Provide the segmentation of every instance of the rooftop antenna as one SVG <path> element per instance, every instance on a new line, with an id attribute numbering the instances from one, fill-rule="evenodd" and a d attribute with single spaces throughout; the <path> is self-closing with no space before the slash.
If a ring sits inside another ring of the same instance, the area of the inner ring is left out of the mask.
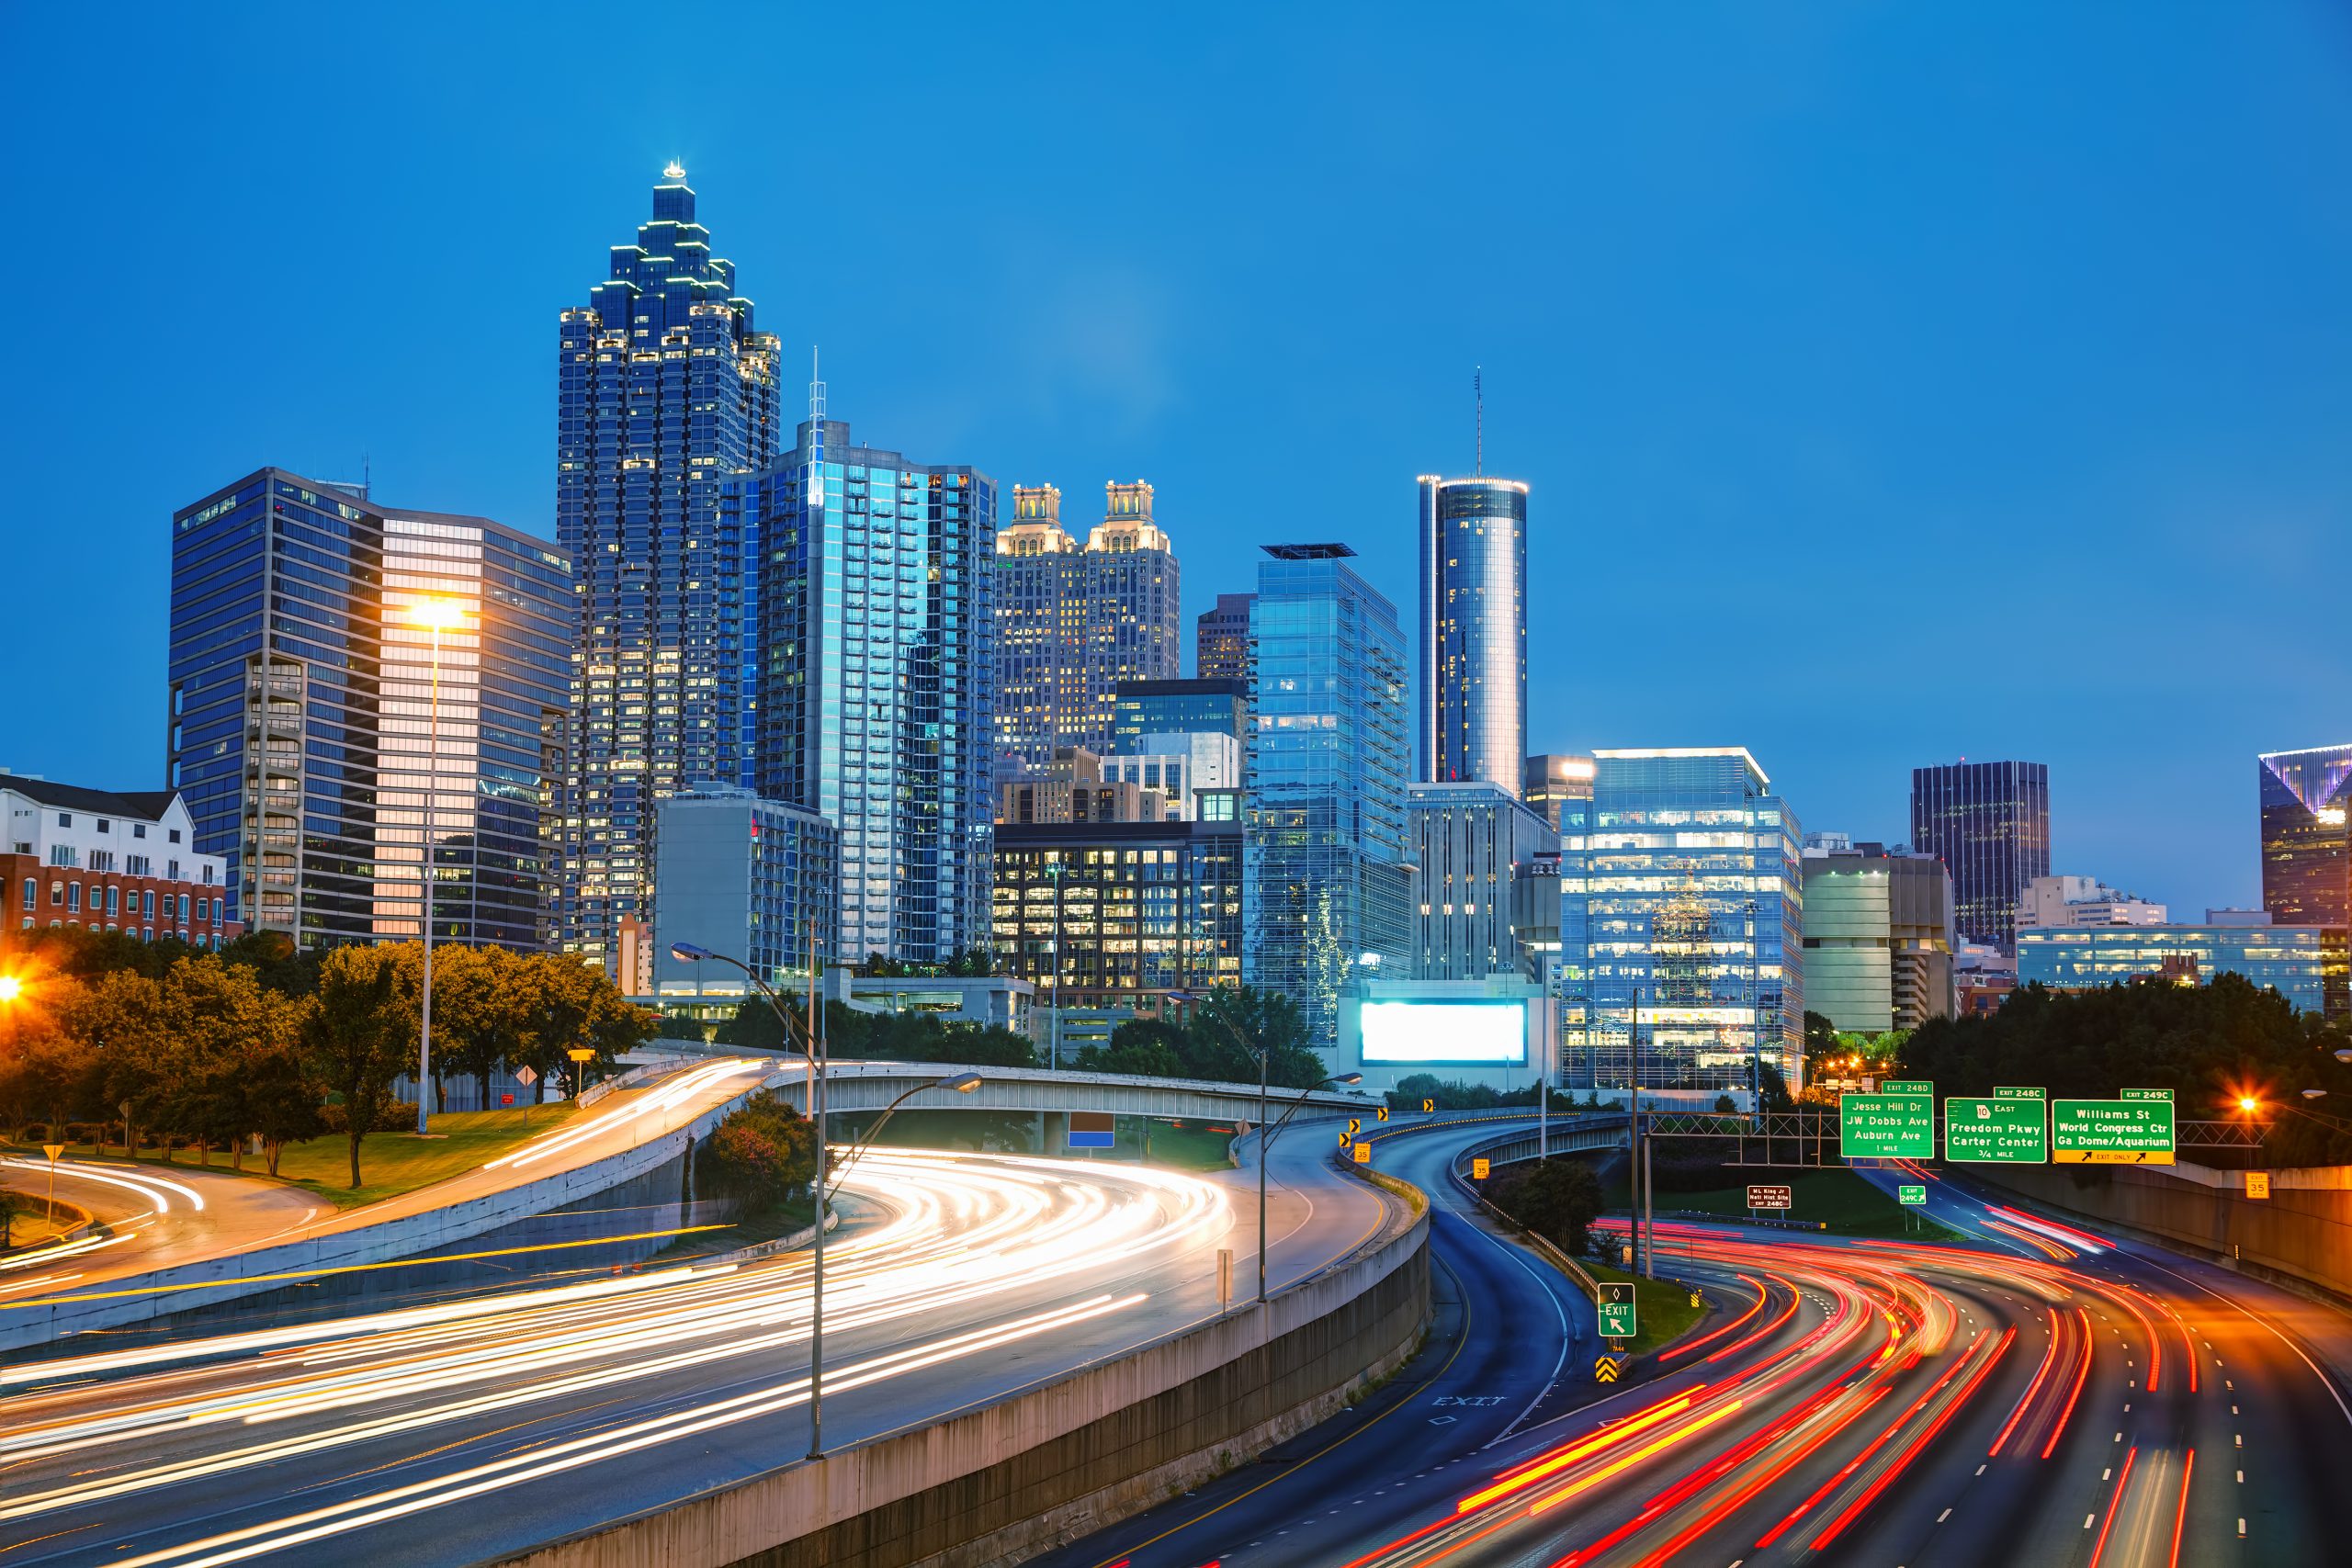
<path id="1" fill-rule="evenodd" d="M 1474 366 L 1474 397 L 1476 407 L 1476 464 L 1474 477 L 1483 477 L 1483 397 L 1482 367 Z"/>
<path id="2" fill-rule="evenodd" d="M 820 357 L 818 345 L 811 344 L 811 380 L 809 384 L 809 416 L 811 431 L 812 452 L 818 455 L 820 460 L 823 447 L 826 402 L 826 386 L 820 375 Z"/>

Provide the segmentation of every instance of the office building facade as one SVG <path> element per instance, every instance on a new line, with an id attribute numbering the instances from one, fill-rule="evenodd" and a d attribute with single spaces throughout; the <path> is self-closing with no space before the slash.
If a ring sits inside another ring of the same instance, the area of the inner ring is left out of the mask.
<path id="1" fill-rule="evenodd" d="M 1251 621 L 1250 730 L 1244 761 L 1249 824 L 1245 848 L 1245 978 L 1292 997 L 1301 1008 L 1309 1044 L 1328 1052 L 1336 1046 L 1339 997 L 1364 971 L 1410 963 L 1409 873 L 1406 814 L 1408 736 L 1406 648 L 1394 606 L 1345 562 L 1354 551 L 1338 543 L 1266 546 Z"/>
<path id="2" fill-rule="evenodd" d="M 1956 927 L 1962 939 L 2014 950 L 2016 912 L 2022 892 L 2032 878 L 2050 875 L 2049 774 L 2045 764 L 2010 761 L 1930 766 L 1913 770 L 1910 840 L 1917 851 L 1940 858 L 1953 875 Z"/>
<path id="3" fill-rule="evenodd" d="M 1128 1010 L 1139 1015 L 1159 1015 L 1178 992 L 1191 997 L 1240 979 L 1243 966 L 1242 827 L 1232 813 L 1220 821 L 1003 825 L 996 836 L 993 938 L 996 954 L 1009 974 L 1033 984 L 1036 1005 L 1057 1010 Z"/>
<path id="4" fill-rule="evenodd" d="M 1254 595 L 1219 593 L 1213 608 L 1201 614 L 1195 621 L 1195 674 L 1202 679 L 1247 681 L 1250 609 Z"/>
<path id="5" fill-rule="evenodd" d="M 1419 479 L 1420 554 L 1419 778 L 1434 782 L 1483 781 L 1515 795 L 1522 787 L 1526 720 L 1526 484 L 1485 477 L 1449 479 L 1425 475 Z"/>
<path id="6" fill-rule="evenodd" d="M 415 937 L 419 930 L 432 660 L 430 633 L 413 618 L 421 600 L 440 599 L 455 622 L 442 636 L 442 787 L 435 798 L 435 932 L 456 940 L 539 946 L 554 907 L 552 796 L 563 769 L 571 590 L 568 560 L 549 545 L 482 518 L 386 510 L 363 491 L 267 468 L 175 514 L 167 773 L 188 805 L 198 852 L 220 857 L 233 920 L 312 946 Z"/>
<path id="7" fill-rule="evenodd" d="M 2347 824 L 2347 807 L 2352 805 L 2352 744 L 2263 754 L 2258 761 L 2258 800 L 2263 903 L 2280 924 L 2352 925 L 2352 824 Z"/>
<path id="8" fill-rule="evenodd" d="M 621 919 L 650 915 L 657 804 L 695 779 L 749 784 L 753 771 L 748 547 L 719 502 L 726 482 L 776 462 L 781 432 L 777 339 L 754 329 L 752 301 L 738 294 L 734 264 L 715 254 L 683 170 L 672 164 L 654 189 L 652 220 L 639 227 L 636 243 L 612 247 L 607 277 L 560 320 L 557 500 L 559 544 L 577 568 L 574 698 L 564 800 L 564 873 L 560 911 L 565 946 L 613 972 Z"/>
<path id="9" fill-rule="evenodd" d="M 537 952 L 554 940 L 558 785 L 565 775 L 574 609 L 570 563 L 545 542 L 484 518 L 387 509 L 383 513 L 382 709 L 379 736 L 375 933 L 380 940 L 413 941 L 421 935 L 428 886 L 435 939 Z M 435 635 L 417 613 L 430 603 L 443 606 L 453 623 Z"/>
<path id="10" fill-rule="evenodd" d="M 1163 821 L 1174 815 L 1161 788 L 1106 775 L 1101 757 L 1082 748 L 1062 747 L 1044 767 L 1021 776 L 998 780 L 996 824 Z"/>
<path id="11" fill-rule="evenodd" d="M 997 515 L 994 481 L 968 466 L 917 463 L 899 453 L 855 446 L 848 424 L 815 417 L 801 425 L 788 462 L 727 485 L 721 509 L 759 549 L 758 794 L 823 815 L 838 829 L 840 909 L 831 953 L 853 962 L 875 953 L 910 963 L 942 963 L 988 939 L 993 632 L 989 558 Z"/>
<path id="12" fill-rule="evenodd" d="M 1566 1082 L 1580 1089 L 1749 1089 L 1766 1067 L 1777 1069 L 1792 1091 L 1800 1087 L 1804 985 L 1800 824 L 1749 752 L 1735 747 L 1598 750 L 1589 826 L 1581 836 L 1563 834 L 1564 931 L 1583 929 L 1582 1008 L 1570 1008 L 1563 1055 Z M 1566 868 L 1573 853 L 1582 858 L 1573 885 Z"/>
<path id="13" fill-rule="evenodd" d="M 1558 833 L 1580 815 L 1574 807 L 1590 804 L 1596 765 L 1592 757 L 1577 754 L 1535 754 L 1524 758 L 1521 797 Z"/>
<path id="14" fill-rule="evenodd" d="M 996 610 L 996 743 L 999 761 L 1031 767 L 1043 765 L 1059 747 L 1080 746 L 1100 754 L 1111 748 L 1117 690 L 1122 682 L 1174 678 L 1180 671 L 1179 600 L 1180 569 L 1170 542 L 1153 521 L 1153 490 L 1147 482 L 1106 484 L 1105 516 L 1081 547 L 1059 522 L 1060 491 L 1053 486 L 1014 487 L 1014 520 L 996 536 L 990 565 Z"/>
<path id="15" fill-rule="evenodd" d="M 2160 925 L 2167 922 L 2167 907 L 2109 887 L 2095 877 L 2064 874 L 2030 878 L 2019 900 L 2016 926 L 2019 930 L 2098 925 Z"/>
<path id="16" fill-rule="evenodd" d="M 1831 1020 L 1838 1030 L 1872 1034 L 1916 1028 L 1929 1019 L 1952 1016 L 1955 1005 L 1955 929 L 1951 876 L 1940 860 L 1870 843 L 1816 847 L 1810 839 L 1803 854 L 1803 961 L 1805 1007 Z"/>
<path id="17" fill-rule="evenodd" d="M 705 976 L 706 964 L 674 958 L 670 947 L 682 942 L 737 958 L 771 986 L 786 992 L 807 985 L 816 957 L 830 950 L 837 897 L 838 831 L 827 818 L 730 784 L 697 782 L 661 802 L 652 957 L 654 990 L 662 995 L 696 995 L 712 980 L 721 981 L 729 994 L 741 991 L 737 971 Z"/>
<path id="18" fill-rule="evenodd" d="M 1114 753 L 1100 760 L 1102 778 L 1159 792 L 1165 798 L 1169 818 L 1185 820 L 1200 819 L 1204 794 L 1213 793 L 1221 797 L 1241 788 L 1243 746 L 1235 736 L 1220 732 L 1184 732 L 1137 737 L 1139 750 L 1131 754 Z"/>
<path id="19" fill-rule="evenodd" d="M 1410 977 L 1430 981 L 1528 975 L 1536 942 L 1557 945 L 1559 834 L 1512 793 L 1484 782 L 1413 784 L 1408 791 L 1408 840 L 1413 870 Z M 1539 862 L 1548 868 L 1549 876 L 1538 876 Z"/>
<path id="20" fill-rule="evenodd" d="M 2218 973 L 2234 973 L 2258 986 L 2277 990 L 2300 1010 L 2339 1021 L 2347 1016 L 2347 954 L 2345 927 L 2303 925 L 2205 925 L 2056 928 L 2019 933 L 2017 983 L 2064 990 L 2080 990 L 2145 979 L 2188 984 L 2209 984 Z"/>
<path id="21" fill-rule="evenodd" d="M 1246 678 L 1220 678 L 1138 680 L 1120 682 L 1114 693 L 1110 752 L 1137 755 L 1145 736 L 1182 734 L 1223 734 L 1240 740 L 1247 733 L 1248 685 Z"/>

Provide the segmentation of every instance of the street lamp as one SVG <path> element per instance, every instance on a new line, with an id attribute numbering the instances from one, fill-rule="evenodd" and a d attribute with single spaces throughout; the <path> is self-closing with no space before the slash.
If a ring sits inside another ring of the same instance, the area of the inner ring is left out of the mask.
<path id="1" fill-rule="evenodd" d="M 884 1110 L 874 1124 L 839 1160 L 832 1183 L 826 1189 L 825 1201 L 829 1202 L 833 1192 L 837 1191 L 851 1165 L 873 1145 L 881 1130 L 900 1105 L 914 1095 L 932 1089 L 944 1089 L 969 1095 L 985 1081 L 979 1073 L 966 1072 L 942 1077 L 911 1087 L 896 1097 Z M 820 1203 L 819 1223 L 821 1227 L 823 1207 Z"/>
<path id="2" fill-rule="evenodd" d="M 442 632 L 463 625 L 463 618 L 454 600 L 433 595 L 409 608 L 409 618 L 430 629 L 430 664 L 427 773 L 424 812 L 421 896 L 423 936 L 419 1071 L 417 1080 L 417 1135 L 427 1135 L 429 1097 L 432 1009 L 435 883 L 433 834 L 437 780 L 437 742 L 439 668 Z"/>
<path id="3" fill-rule="evenodd" d="M 815 1175 L 811 1189 L 816 1197 L 815 1235 L 812 1249 L 812 1305 L 810 1329 L 810 1447 L 807 1457 L 813 1461 L 823 1457 L 821 1436 L 821 1333 L 827 1159 L 824 1100 L 826 1060 L 817 991 L 821 963 L 817 950 L 815 922 L 809 922 L 810 986 L 808 1023 L 801 1032 L 801 1052 L 808 1066 L 808 1099 L 814 1128 Z M 673 942 L 669 952 L 680 963 L 720 962 L 739 969 L 767 1001 L 778 1020 L 786 1044 L 794 1039 L 792 1021 L 778 996 L 761 976 L 742 961 L 691 942 Z"/>

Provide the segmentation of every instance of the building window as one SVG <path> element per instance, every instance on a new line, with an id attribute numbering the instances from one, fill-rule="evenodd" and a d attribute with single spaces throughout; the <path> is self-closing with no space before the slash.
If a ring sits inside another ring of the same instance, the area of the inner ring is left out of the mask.
<path id="1" fill-rule="evenodd" d="M 53 881 L 51 885 L 51 902 L 53 907 L 62 907 L 64 901 L 64 884 L 61 881 Z"/>
<path id="2" fill-rule="evenodd" d="M 110 884 L 105 890 L 106 903 L 106 912 L 110 916 L 119 914 L 119 887 Z"/>
<path id="3" fill-rule="evenodd" d="M 60 812 L 57 817 L 57 825 L 61 828 L 71 828 L 73 824 L 71 813 Z"/>
<path id="4" fill-rule="evenodd" d="M 169 829 L 168 838 L 170 842 L 175 844 L 181 842 L 181 830 L 176 829 Z"/>
<path id="5" fill-rule="evenodd" d="M 38 907 L 38 896 L 39 890 L 37 879 L 26 878 L 22 885 L 22 908 L 32 909 Z"/>
<path id="6" fill-rule="evenodd" d="M 167 861 L 167 874 L 166 880 L 176 881 L 181 880 L 180 870 L 180 863 L 176 859 Z"/>
<path id="7" fill-rule="evenodd" d="M 186 894 L 180 894 L 177 900 L 177 919 L 184 926 L 189 919 L 190 897 Z"/>
<path id="8" fill-rule="evenodd" d="M 152 919 L 155 912 L 155 896 L 153 889 L 148 889 L 141 896 L 143 918 Z"/>
<path id="9" fill-rule="evenodd" d="M 50 863 L 53 866 L 72 868 L 76 864 L 76 851 L 74 846 L 62 844 L 52 845 Z"/>
<path id="10" fill-rule="evenodd" d="M 110 819 L 99 818 L 96 821 L 96 830 L 101 833 L 110 832 L 111 829 Z"/>
<path id="11" fill-rule="evenodd" d="M 146 834 L 146 824 L 134 824 L 132 828 L 133 838 L 143 840 Z"/>
<path id="12" fill-rule="evenodd" d="M 67 886 L 67 908 L 69 911 L 78 913 L 82 905 L 82 888 L 80 884 L 72 884 Z"/>

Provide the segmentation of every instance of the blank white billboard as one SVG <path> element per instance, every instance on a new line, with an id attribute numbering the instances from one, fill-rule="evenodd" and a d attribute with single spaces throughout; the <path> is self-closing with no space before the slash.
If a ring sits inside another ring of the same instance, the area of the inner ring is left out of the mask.
<path id="1" fill-rule="evenodd" d="M 1368 1065 L 1523 1066 L 1527 1062 L 1526 1005 L 1519 1001 L 1367 1001 L 1361 1007 L 1362 1060 Z"/>

